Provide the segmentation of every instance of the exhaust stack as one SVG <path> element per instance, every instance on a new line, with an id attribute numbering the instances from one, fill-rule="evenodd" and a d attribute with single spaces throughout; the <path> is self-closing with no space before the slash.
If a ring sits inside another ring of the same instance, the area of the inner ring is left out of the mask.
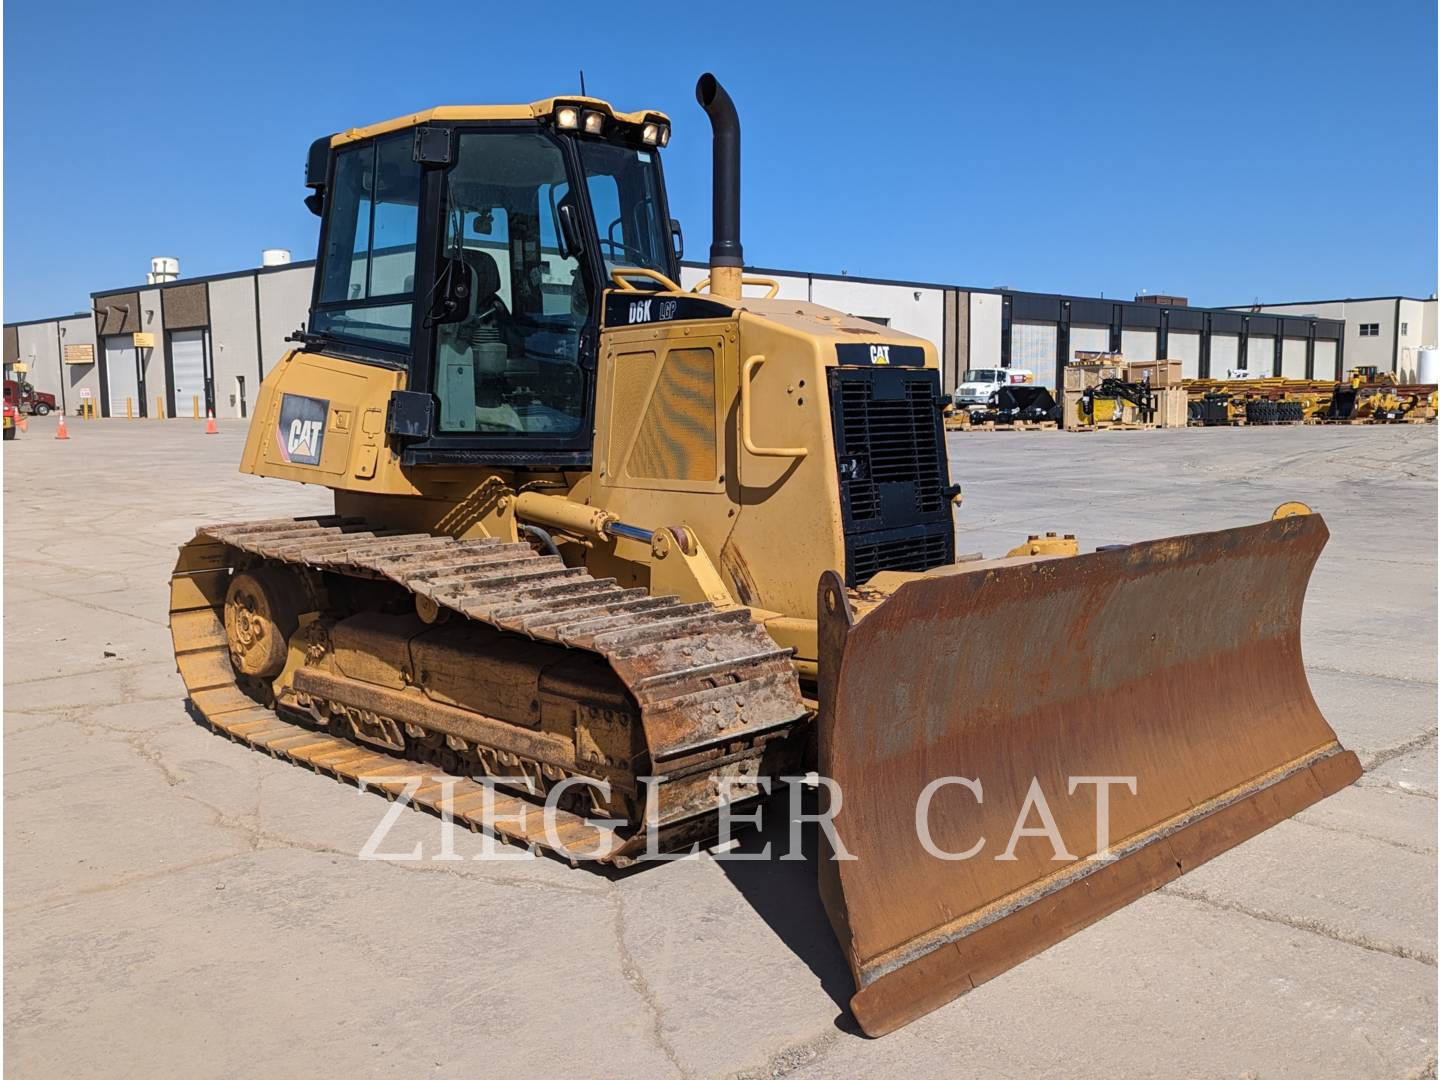
<path id="1" fill-rule="evenodd" d="M 740 237 L 740 126 L 737 112 L 730 96 L 713 75 L 706 72 L 696 83 L 696 98 L 711 120 L 713 135 L 712 243 L 710 250 L 710 290 L 713 295 L 734 299 L 740 299 L 743 252 Z"/>

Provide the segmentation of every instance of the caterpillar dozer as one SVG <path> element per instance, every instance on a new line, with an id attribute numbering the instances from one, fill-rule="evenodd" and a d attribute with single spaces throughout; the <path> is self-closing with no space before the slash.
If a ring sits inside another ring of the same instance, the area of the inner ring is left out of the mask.
<path id="1" fill-rule="evenodd" d="M 1315 706 L 1301 663 L 1299 618 L 1308 576 L 1328 533 L 1320 516 L 1294 503 L 1259 524 L 1081 553 L 1073 536 L 1038 533 L 998 559 L 957 555 L 954 517 L 961 495 L 947 464 L 939 361 L 933 343 L 780 294 L 778 283 L 745 275 L 739 227 L 740 122 L 728 93 L 708 74 L 696 88 L 713 136 L 713 239 L 706 278 L 681 288 L 681 228 L 669 215 L 660 163 L 671 120 L 577 95 L 518 106 L 441 107 L 316 140 L 305 174 L 320 233 L 311 312 L 292 349 L 264 380 L 243 453 L 242 472 L 333 489 L 332 514 L 206 525 L 181 549 L 170 592 L 173 645 L 193 710 L 217 732 L 277 757 L 396 796 L 517 844 L 622 868 L 714 838 L 723 815 L 760 804 L 780 776 L 821 778 L 821 897 L 856 980 L 853 1014 L 871 1036 L 904 1024 L 1354 780 L 1360 770 Z"/>

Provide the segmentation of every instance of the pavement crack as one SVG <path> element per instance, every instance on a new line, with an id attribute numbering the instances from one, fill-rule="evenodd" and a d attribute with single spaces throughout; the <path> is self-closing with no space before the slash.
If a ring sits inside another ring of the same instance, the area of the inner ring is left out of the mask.
<path id="1" fill-rule="evenodd" d="M 1199 903 L 1217 910 L 1241 914 L 1256 920 L 1282 925 L 1344 944 L 1397 958 L 1415 961 L 1431 967 L 1438 966 L 1435 954 L 1402 945 L 1376 941 L 1364 935 L 1339 930 L 1314 919 L 1283 914 L 1216 897 L 1202 891 L 1171 883 L 1157 890 L 1162 894 Z"/>
<path id="2" fill-rule="evenodd" d="M 1314 671 L 1386 681 L 1418 686 L 1436 687 L 1436 680 L 1432 678 L 1420 678 L 1398 675 L 1392 672 L 1370 671 L 1332 665 L 1315 663 L 1305 663 L 1306 671 Z M 1406 562 L 1407 567 L 1414 564 Z"/>
<path id="3" fill-rule="evenodd" d="M 1436 848 L 1421 846 L 1363 831 L 1309 820 L 1300 815 L 1289 819 L 1300 826 L 1343 835 L 1360 837 L 1370 842 L 1382 844 L 1393 848 L 1432 858 L 1436 855 Z M 1374 786 L 1389 786 L 1382 784 L 1378 784 Z"/>
<path id="4" fill-rule="evenodd" d="M 1360 786 L 1382 789 L 1400 794 L 1436 801 L 1438 797 L 1436 793 L 1426 791 L 1381 777 L 1365 774 L 1356 783 Z"/>
<path id="5" fill-rule="evenodd" d="M 1361 760 L 1364 771 L 1369 772 L 1395 759 L 1435 743 L 1438 730 L 1432 729 L 1414 736 L 1401 743 L 1374 752 L 1368 756 L 1368 760 Z"/>
<path id="6" fill-rule="evenodd" d="M 54 683 L 58 681 L 100 674 L 108 674 L 134 671 L 165 662 L 159 660 L 147 659 L 116 663 L 103 663 L 97 666 L 58 673 L 47 674 L 24 679 L 7 679 L 3 685 L 7 688 Z M 160 700 L 173 699 L 175 694 L 169 693 L 163 696 L 147 697 L 142 700 Z M 127 695 L 126 703 L 136 699 Z M 39 711 L 34 708 L 26 711 Z"/>
<path id="7" fill-rule="evenodd" d="M 612 926 L 620 961 L 622 976 L 640 998 L 650 1016 L 652 1038 L 674 1067 L 681 1078 L 691 1076 L 665 1034 L 662 1009 L 645 977 L 643 967 L 631 954 L 626 941 L 624 899 L 621 889 L 617 887 L 609 890 L 609 899 L 612 909 Z"/>
<path id="8" fill-rule="evenodd" d="M 149 882 L 192 869 L 216 865 L 250 853 L 245 851 L 234 851 L 179 863 L 156 870 L 121 876 L 107 881 L 79 887 L 27 903 L 4 906 L 5 915 L 19 914 L 39 909 L 61 906 L 76 900 Z"/>
<path id="9" fill-rule="evenodd" d="M 475 857 L 440 860 L 433 859 L 407 860 L 381 858 L 361 859 L 357 851 L 306 840 L 266 827 L 263 811 L 263 790 L 266 770 L 258 769 L 254 809 L 246 812 L 235 812 L 216 805 L 191 792 L 175 791 L 176 795 L 207 811 L 212 825 L 227 831 L 239 833 L 246 843 L 246 852 L 288 849 L 384 865 L 405 872 L 442 874 L 497 888 L 538 890 L 595 897 L 603 894 L 603 884 L 589 886 L 555 882 L 521 881 L 491 877 L 479 872 L 466 872 L 460 867 L 484 861 Z M 173 787 L 190 781 L 191 777 L 172 771 L 157 754 L 152 757 L 141 755 L 160 768 Z M 177 776 L 179 781 L 170 781 L 171 776 Z"/>

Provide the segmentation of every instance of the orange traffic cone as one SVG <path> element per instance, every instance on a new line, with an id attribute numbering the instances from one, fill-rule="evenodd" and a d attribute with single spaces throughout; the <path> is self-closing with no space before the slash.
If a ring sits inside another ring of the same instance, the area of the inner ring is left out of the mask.
<path id="1" fill-rule="evenodd" d="M 213 414 L 213 410 L 207 410 L 207 421 L 205 434 L 218 434 L 219 431 L 217 423 Z"/>
<path id="2" fill-rule="evenodd" d="M 28 431 L 28 419 L 22 414 L 20 414 L 17 419 L 17 425 L 20 432 L 24 433 Z"/>
<path id="3" fill-rule="evenodd" d="M 67 440 L 70 438 L 66 427 L 64 414 L 62 412 L 59 417 L 59 421 L 55 438 L 58 440 Z"/>

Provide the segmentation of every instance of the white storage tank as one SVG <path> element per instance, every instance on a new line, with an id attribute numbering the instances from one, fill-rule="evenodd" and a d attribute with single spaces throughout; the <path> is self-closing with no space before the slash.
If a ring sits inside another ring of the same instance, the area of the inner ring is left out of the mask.
<path id="1" fill-rule="evenodd" d="M 289 249 L 263 249 L 261 267 L 274 267 L 287 265 L 293 260 Z"/>
<path id="2" fill-rule="evenodd" d="M 1440 383 L 1440 350 L 1432 346 L 1418 349 L 1417 366 L 1417 377 L 1416 381 L 1420 384 L 1435 384 Z"/>
<path id="3" fill-rule="evenodd" d="M 150 260 L 151 269 L 147 277 L 147 284 L 158 284 L 173 281 L 178 278 L 180 270 L 178 259 L 171 257 L 155 257 Z"/>

